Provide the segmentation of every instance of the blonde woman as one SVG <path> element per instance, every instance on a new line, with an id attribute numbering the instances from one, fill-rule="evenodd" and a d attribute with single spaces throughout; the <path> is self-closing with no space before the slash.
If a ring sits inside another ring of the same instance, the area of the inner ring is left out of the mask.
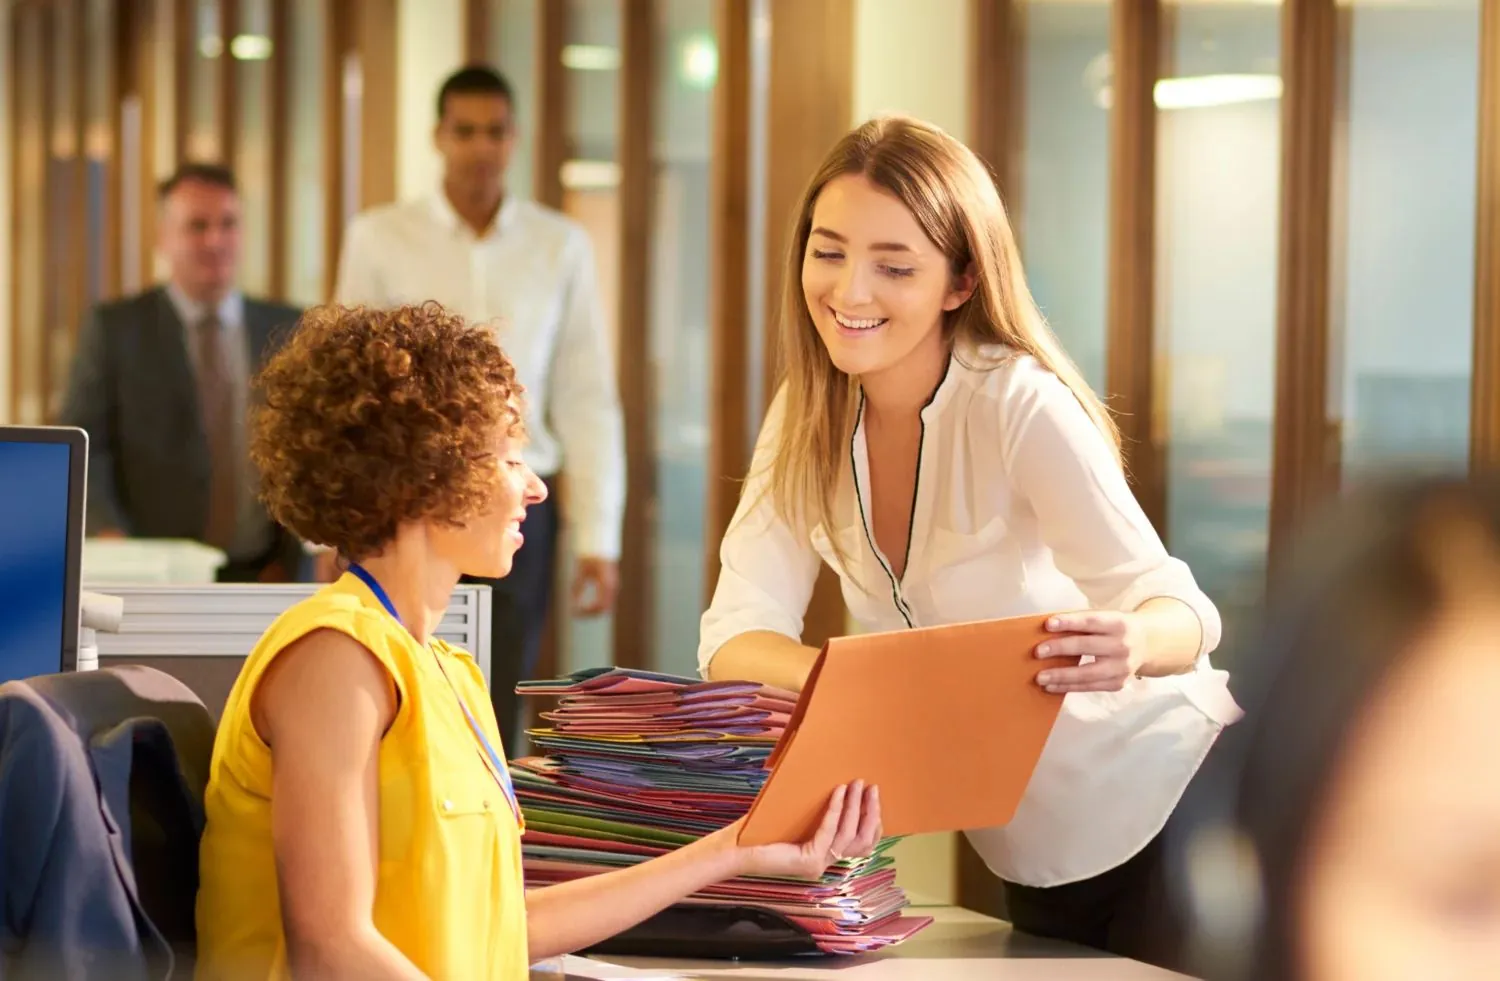
<path id="1" fill-rule="evenodd" d="M 1037 654 L 1079 656 L 1078 665 L 1039 671 L 1037 683 L 1069 697 L 1016 818 L 1007 827 L 970 832 L 970 839 L 1006 886 L 1009 915 L 1019 928 L 1161 963 L 1171 959 L 1161 909 L 1156 839 L 1221 728 L 1239 716 L 1222 673 L 1208 664 L 1220 636 L 1220 617 L 1184 563 L 1169 556 L 1127 486 L 1112 418 L 1058 345 L 1028 291 L 1004 208 L 988 173 L 968 149 L 931 125 L 903 117 L 862 124 L 833 149 L 802 198 L 787 262 L 781 333 L 786 377 L 767 417 L 739 508 L 721 547 L 722 573 L 702 626 L 699 666 L 706 677 L 748 679 L 800 690 L 817 653 L 798 640 L 818 569 L 824 562 L 839 575 L 848 609 L 863 630 L 892 630 L 1062 610 Z"/>

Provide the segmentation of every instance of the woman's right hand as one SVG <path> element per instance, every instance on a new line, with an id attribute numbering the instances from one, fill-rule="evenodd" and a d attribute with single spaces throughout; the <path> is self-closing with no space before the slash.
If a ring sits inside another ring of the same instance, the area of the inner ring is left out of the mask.
<path id="1" fill-rule="evenodd" d="M 883 837 L 878 788 L 857 781 L 835 789 L 819 826 L 811 838 L 800 843 L 791 842 L 752 846 L 739 846 L 738 837 L 744 818 L 709 836 L 733 851 L 734 874 L 759 876 L 816 879 L 830 866 L 844 859 L 866 857 L 872 853 Z"/>

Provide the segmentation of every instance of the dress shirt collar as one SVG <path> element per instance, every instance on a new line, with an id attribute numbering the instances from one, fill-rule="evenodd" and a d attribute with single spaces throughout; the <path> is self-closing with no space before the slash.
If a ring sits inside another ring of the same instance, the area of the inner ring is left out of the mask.
<path id="1" fill-rule="evenodd" d="M 175 283 L 169 283 L 166 287 L 166 293 L 177 315 L 184 325 L 190 328 L 200 323 L 209 312 L 209 305 L 189 298 Z M 214 311 L 223 327 L 242 326 L 244 311 L 244 297 L 238 290 L 231 290 L 218 304 Z"/>
<path id="2" fill-rule="evenodd" d="M 431 199 L 433 212 L 440 224 L 449 230 L 460 231 L 479 239 L 488 238 L 509 227 L 515 216 L 518 205 L 516 196 L 508 193 L 504 195 L 495 219 L 483 235 L 476 234 L 473 229 L 456 211 L 444 190 L 440 187 Z"/>

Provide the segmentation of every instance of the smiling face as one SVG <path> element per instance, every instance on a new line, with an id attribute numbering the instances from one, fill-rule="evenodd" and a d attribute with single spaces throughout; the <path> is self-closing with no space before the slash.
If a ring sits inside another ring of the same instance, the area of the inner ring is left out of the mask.
<path id="1" fill-rule="evenodd" d="M 487 509 L 458 528 L 440 526 L 432 530 L 440 548 L 464 574 L 492 579 L 505 578 L 512 569 L 515 554 L 524 544 L 524 523 L 527 508 L 545 500 L 548 492 L 545 483 L 532 471 L 523 458 L 524 436 L 508 431 L 496 440 L 494 454 L 494 491 Z"/>
<path id="2" fill-rule="evenodd" d="M 972 275 L 953 276 L 950 261 L 926 235 L 911 212 L 893 195 L 879 188 L 862 174 L 846 174 L 827 182 L 814 204 L 809 238 L 803 258 L 802 283 L 807 309 L 836 368 L 867 383 L 871 378 L 914 363 L 926 364 L 944 356 L 943 316 L 963 304 L 972 291 Z"/>

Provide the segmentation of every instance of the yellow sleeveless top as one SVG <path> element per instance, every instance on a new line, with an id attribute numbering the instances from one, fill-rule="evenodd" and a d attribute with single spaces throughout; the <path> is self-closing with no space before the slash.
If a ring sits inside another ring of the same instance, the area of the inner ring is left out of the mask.
<path id="1" fill-rule="evenodd" d="M 360 580 L 348 574 L 280 615 L 249 656 L 230 695 L 216 737 L 206 798 L 206 826 L 200 850 L 200 889 L 196 907 L 199 981 L 272 981 L 288 977 L 271 830 L 272 758 L 251 722 L 250 703 L 255 687 L 278 652 L 315 629 L 344 632 L 369 649 L 387 670 L 400 700 L 397 713 L 379 749 L 379 860 L 373 912 L 374 927 L 430 978 L 457 981 L 521 981 L 529 975 L 519 824 L 455 695 L 461 696 L 499 754 L 501 741 L 485 682 L 472 657 L 436 639 L 425 649 L 393 618 Z"/>

